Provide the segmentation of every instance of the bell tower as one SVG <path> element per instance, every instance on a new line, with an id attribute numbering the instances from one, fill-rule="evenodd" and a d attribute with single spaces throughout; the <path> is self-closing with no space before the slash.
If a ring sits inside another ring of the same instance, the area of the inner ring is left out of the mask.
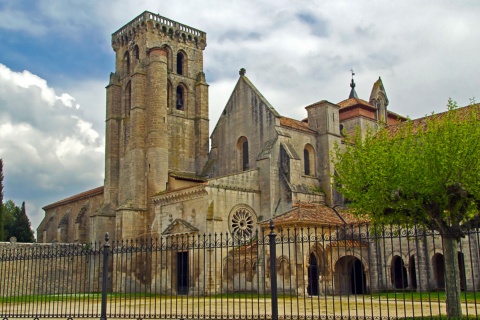
<path id="1" fill-rule="evenodd" d="M 92 220 L 93 233 L 96 238 L 104 231 L 114 232 L 115 239 L 130 239 L 150 235 L 149 226 L 154 215 L 151 196 L 172 189 L 168 185 L 170 175 L 199 176 L 208 158 L 209 129 L 208 108 L 208 88 L 203 71 L 203 51 L 206 46 L 206 33 L 150 12 L 146 11 L 112 34 L 112 47 L 116 54 L 115 73 L 110 74 L 110 81 L 107 87 L 105 174 L 104 203 L 98 215 L 111 217 L 110 226 L 98 227 L 98 223 Z"/>

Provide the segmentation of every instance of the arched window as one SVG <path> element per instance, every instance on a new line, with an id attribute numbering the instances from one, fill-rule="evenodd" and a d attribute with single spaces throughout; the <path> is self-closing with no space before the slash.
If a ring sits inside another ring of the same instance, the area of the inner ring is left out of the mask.
<path id="1" fill-rule="evenodd" d="M 306 144 L 304 148 L 303 158 L 304 162 L 304 174 L 310 176 L 316 175 L 315 174 L 315 164 L 314 151 L 313 147 L 309 144 Z"/>
<path id="2" fill-rule="evenodd" d="M 182 75 L 184 75 L 184 54 L 182 52 L 178 52 L 177 57 L 177 74 Z"/>
<path id="3" fill-rule="evenodd" d="M 176 109 L 179 110 L 184 110 L 185 106 L 185 101 L 184 96 L 185 98 L 184 92 L 184 88 L 180 85 L 178 85 L 176 91 Z"/>
<path id="4" fill-rule="evenodd" d="M 171 110 L 172 102 L 173 91 L 171 82 L 168 79 L 167 82 L 167 108 Z"/>
<path id="5" fill-rule="evenodd" d="M 306 149 L 304 149 L 304 174 L 306 175 L 310 175 L 310 166 L 309 151 Z"/>
<path id="6" fill-rule="evenodd" d="M 243 137 L 240 137 L 237 143 L 237 147 L 239 156 L 239 162 L 241 165 L 241 170 L 245 171 L 249 169 L 249 158 L 248 141 L 246 137 L 242 136 Z"/>
<path id="7" fill-rule="evenodd" d="M 139 49 L 138 45 L 135 45 L 134 50 L 135 59 L 138 64 L 139 58 L 140 60 L 139 53 Z"/>
<path id="8" fill-rule="evenodd" d="M 125 53 L 124 57 L 124 61 L 125 71 L 127 76 L 130 75 L 130 56 L 128 51 L 126 52 Z"/>
<path id="9" fill-rule="evenodd" d="M 131 105 L 132 96 L 131 93 L 131 82 L 129 81 L 126 86 L 125 91 L 125 115 L 128 116 L 130 115 Z"/>

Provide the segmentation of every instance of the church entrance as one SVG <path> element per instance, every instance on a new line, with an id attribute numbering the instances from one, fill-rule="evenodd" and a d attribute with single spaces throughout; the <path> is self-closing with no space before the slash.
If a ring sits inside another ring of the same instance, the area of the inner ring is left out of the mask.
<path id="1" fill-rule="evenodd" d="M 178 252 L 177 255 L 177 294 L 182 295 L 187 295 L 189 290 L 189 273 L 188 256 L 188 252 Z"/>
<path id="2" fill-rule="evenodd" d="M 440 289 L 444 289 L 445 287 L 445 264 L 444 257 L 441 253 L 437 253 L 432 257 L 433 262 L 433 266 L 435 278 L 437 284 L 437 288 Z"/>
<path id="3" fill-rule="evenodd" d="M 391 281 L 395 289 L 403 289 L 407 288 L 408 284 L 407 271 L 405 267 L 403 259 L 399 256 L 395 256 L 392 261 L 391 270 Z"/>
<path id="4" fill-rule="evenodd" d="M 307 291 L 308 295 L 312 296 L 316 296 L 319 295 L 319 271 L 318 262 L 317 258 L 314 253 L 311 253 L 309 257 L 308 274 L 308 282 Z"/>
<path id="5" fill-rule="evenodd" d="M 337 294 L 362 294 L 366 293 L 367 288 L 366 283 L 366 275 L 364 266 L 362 262 L 357 258 L 353 256 L 345 256 L 336 261 L 335 272 L 335 290 Z"/>

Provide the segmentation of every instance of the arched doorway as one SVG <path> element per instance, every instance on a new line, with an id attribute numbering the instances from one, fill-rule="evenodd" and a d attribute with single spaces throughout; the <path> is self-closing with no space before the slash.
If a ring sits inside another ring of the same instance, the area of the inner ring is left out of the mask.
<path id="1" fill-rule="evenodd" d="M 413 254 L 409 259 L 409 266 L 410 284 L 411 288 L 416 289 L 417 287 L 416 267 L 415 264 L 415 257 Z"/>
<path id="2" fill-rule="evenodd" d="M 445 263 L 443 254 L 439 253 L 437 253 L 433 256 L 432 261 L 432 263 L 434 271 L 434 274 L 437 285 L 437 289 L 444 289 L 445 287 Z"/>
<path id="3" fill-rule="evenodd" d="M 362 294 L 366 293 L 367 288 L 366 283 L 366 275 L 364 266 L 362 262 L 357 258 L 353 256 L 344 256 L 337 261 L 335 269 L 335 290 L 337 294 Z"/>
<path id="4" fill-rule="evenodd" d="M 309 257 L 308 266 L 308 282 L 307 291 L 308 295 L 312 296 L 316 296 L 319 295 L 319 269 L 318 260 L 314 253 L 312 252 Z"/>
<path id="5" fill-rule="evenodd" d="M 391 281 L 394 288 L 399 289 L 403 289 L 407 288 L 408 284 L 407 271 L 405 267 L 403 259 L 399 256 L 395 256 L 392 260 L 391 267 Z"/>

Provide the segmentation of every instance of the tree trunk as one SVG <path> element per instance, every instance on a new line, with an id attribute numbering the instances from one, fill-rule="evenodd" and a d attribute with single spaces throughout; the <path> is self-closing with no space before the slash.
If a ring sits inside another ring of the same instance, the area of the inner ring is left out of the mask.
<path id="1" fill-rule="evenodd" d="M 457 318 L 461 317 L 462 313 L 460 297 L 461 292 L 460 287 L 460 282 L 458 260 L 458 241 L 451 235 L 446 234 L 442 236 L 443 241 L 445 264 L 445 283 L 447 316 L 451 318 Z"/>

